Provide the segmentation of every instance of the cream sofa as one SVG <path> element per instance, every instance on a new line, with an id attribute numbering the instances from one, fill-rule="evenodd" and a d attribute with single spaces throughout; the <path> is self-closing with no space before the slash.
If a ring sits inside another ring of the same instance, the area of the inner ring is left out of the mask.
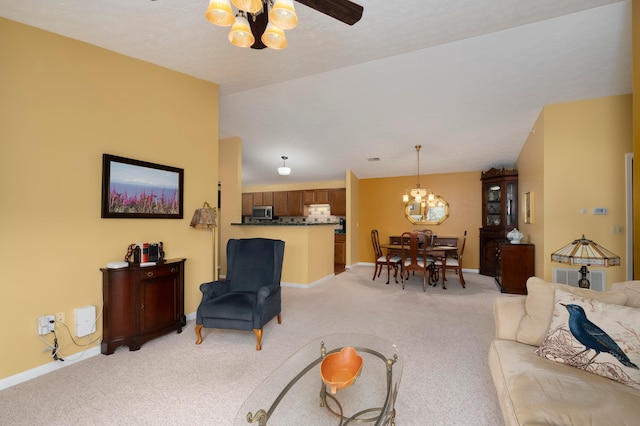
<path id="1" fill-rule="evenodd" d="M 551 283 L 531 277 L 527 283 L 528 296 L 510 296 L 497 298 L 494 303 L 495 337 L 489 349 L 489 362 L 491 373 L 504 419 L 506 425 L 640 425 L 640 390 L 580 369 L 548 360 L 534 353 L 548 329 L 551 319 L 554 292 L 556 287 L 606 302 L 640 308 L 640 280 L 614 284 L 611 291 L 597 292 Z"/>

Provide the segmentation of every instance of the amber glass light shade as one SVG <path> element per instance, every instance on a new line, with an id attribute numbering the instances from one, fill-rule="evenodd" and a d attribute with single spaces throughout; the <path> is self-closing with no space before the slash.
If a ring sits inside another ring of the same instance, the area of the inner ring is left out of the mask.
<path id="1" fill-rule="evenodd" d="M 269 13 L 269 21 L 278 27 L 284 30 L 295 28 L 298 22 L 298 19 L 294 9 L 293 0 L 275 0 L 274 4 Z"/>
<path id="2" fill-rule="evenodd" d="M 262 0 L 232 0 L 232 3 L 239 9 L 252 14 L 255 14 L 259 12 L 263 9 L 263 4 Z"/>
<path id="3" fill-rule="evenodd" d="M 230 26 L 234 23 L 235 19 L 229 0 L 211 0 L 208 8 L 205 14 L 206 19 L 212 23 L 219 26 Z"/>
<path id="4" fill-rule="evenodd" d="M 254 44 L 255 40 L 250 28 L 248 20 L 243 16 L 239 15 L 236 18 L 234 23 L 228 36 L 229 41 L 235 46 L 240 47 L 249 47 Z"/>
<path id="5" fill-rule="evenodd" d="M 275 25 L 269 22 L 261 38 L 262 42 L 268 47 L 272 49 L 283 49 L 287 46 L 287 42 L 284 31 Z"/>

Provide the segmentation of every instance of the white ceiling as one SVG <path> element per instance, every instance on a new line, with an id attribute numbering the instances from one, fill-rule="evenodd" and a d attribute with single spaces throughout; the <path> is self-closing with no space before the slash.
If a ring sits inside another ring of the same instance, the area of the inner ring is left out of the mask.
<path id="1" fill-rule="evenodd" d="M 365 8 L 361 21 L 351 27 L 296 2 L 299 26 L 287 32 L 289 45 L 284 51 L 242 49 L 231 46 L 226 39 L 228 29 L 214 26 L 203 18 L 209 0 L 56 0 L 0 0 L 1 16 L 220 84 L 220 137 L 239 136 L 243 141 L 243 185 L 344 179 L 346 170 L 351 170 L 360 178 L 416 175 L 415 144 L 421 144 L 421 174 L 481 170 L 513 165 L 543 105 L 631 93 L 631 2 L 607 0 L 402 0 L 355 0 Z M 276 174 L 282 155 L 287 155 L 292 174 L 285 178 Z M 380 162 L 366 161 L 370 157 L 380 157 Z"/>

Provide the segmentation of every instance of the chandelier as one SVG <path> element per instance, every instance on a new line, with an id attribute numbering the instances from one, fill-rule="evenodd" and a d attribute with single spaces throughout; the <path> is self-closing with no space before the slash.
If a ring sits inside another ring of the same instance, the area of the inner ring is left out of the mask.
<path id="1" fill-rule="evenodd" d="M 284 30 L 292 29 L 298 24 L 298 19 L 294 9 L 293 0 L 230 0 L 238 10 L 234 16 L 229 0 L 210 0 L 209 6 L 205 14 L 207 20 L 216 25 L 226 27 L 231 26 L 228 38 L 232 45 L 239 47 L 245 47 L 283 49 L 287 46 Z M 260 42 L 256 41 L 254 34 L 260 36 Z M 248 20 L 251 19 L 252 25 Z"/>
<path id="2" fill-rule="evenodd" d="M 420 183 L 420 173 L 419 169 L 420 165 L 420 160 L 419 153 L 422 145 L 416 145 L 415 147 L 417 154 L 417 183 L 415 188 L 405 191 L 403 198 L 403 202 L 408 203 L 412 196 L 416 203 L 421 203 L 428 193 L 428 200 L 429 204 L 435 203 L 435 197 L 433 193 L 424 188 L 421 188 Z"/>

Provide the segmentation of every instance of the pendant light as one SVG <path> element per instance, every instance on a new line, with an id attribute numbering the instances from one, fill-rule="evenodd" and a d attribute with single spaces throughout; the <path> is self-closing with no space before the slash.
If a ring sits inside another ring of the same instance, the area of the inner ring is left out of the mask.
<path id="1" fill-rule="evenodd" d="M 262 0 L 232 0 L 232 3 L 239 9 L 248 13 L 255 14 L 259 13 L 263 8 L 263 4 Z"/>
<path id="2" fill-rule="evenodd" d="M 283 166 L 279 167 L 278 168 L 278 174 L 281 175 L 286 176 L 290 174 L 291 170 L 290 168 L 285 165 L 285 163 L 288 158 L 287 156 L 281 156 L 281 157 L 283 160 Z"/>
<path id="3" fill-rule="evenodd" d="M 276 50 L 280 49 L 284 49 L 287 45 L 287 41 L 283 30 L 270 22 L 267 25 L 267 26 L 265 31 L 261 37 L 262 42 L 268 47 Z"/>
<path id="4" fill-rule="evenodd" d="M 229 0 L 211 0 L 208 8 L 205 14 L 207 20 L 216 25 L 221 26 L 230 26 L 234 23 L 235 19 Z"/>
<path id="5" fill-rule="evenodd" d="M 420 187 L 420 173 L 419 169 L 420 165 L 420 158 L 419 153 L 422 145 L 416 145 L 415 147 L 417 154 L 417 182 L 416 187 L 410 190 L 403 195 L 403 202 L 408 203 L 410 200 L 410 196 L 414 198 L 416 203 L 420 203 L 425 196 L 427 196 L 428 190 Z M 433 195 L 432 192 L 429 196 L 430 201 L 433 200 Z"/>
<path id="6" fill-rule="evenodd" d="M 234 23 L 228 36 L 229 41 L 235 46 L 240 47 L 250 47 L 256 41 L 252 33 L 250 28 L 249 23 L 242 10 L 236 17 Z"/>
<path id="7" fill-rule="evenodd" d="M 271 22 L 281 29 L 286 30 L 295 28 L 298 22 L 298 19 L 294 9 L 293 0 L 275 0 L 269 14 L 269 21 Z"/>

